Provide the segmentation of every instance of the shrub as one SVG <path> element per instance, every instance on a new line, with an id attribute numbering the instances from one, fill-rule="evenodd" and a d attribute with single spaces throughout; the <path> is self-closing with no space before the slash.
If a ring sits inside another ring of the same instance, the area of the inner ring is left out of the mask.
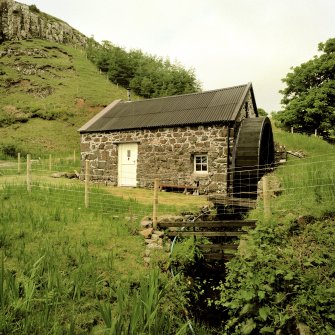
<path id="1" fill-rule="evenodd" d="M 18 122 L 24 123 L 28 121 L 31 116 L 31 114 L 29 113 L 25 113 L 20 110 L 18 110 L 15 106 L 9 105 L 5 105 L 7 106 L 2 107 L 2 110 L 0 110 L 0 127 L 2 127 L 10 125 L 15 123 Z"/>
<path id="2" fill-rule="evenodd" d="M 4 158 L 9 157 L 17 157 L 18 153 L 21 153 L 21 156 L 26 156 L 27 153 L 22 148 L 18 143 L 13 142 L 9 142 L 7 143 L 0 143 L 0 155 L 4 157 Z"/>
<path id="3" fill-rule="evenodd" d="M 29 10 L 32 12 L 36 13 L 40 13 L 40 11 L 35 4 L 33 4 L 29 6 Z"/>
<path id="4" fill-rule="evenodd" d="M 334 271 L 334 259 L 335 255 L 331 248 L 334 242 L 332 236 L 334 219 L 299 225 L 296 221 L 291 220 L 280 224 L 273 222 L 265 224 L 259 223 L 258 228 L 249 234 L 242 256 L 236 258 L 228 264 L 229 273 L 224 284 L 221 285 L 221 300 L 216 303 L 228 309 L 230 317 L 229 321 L 226 325 L 226 331 L 230 334 L 273 334 L 279 331 L 285 334 L 293 334 L 301 323 L 308 326 L 314 334 L 334 334 L 333 322 L 335 314 L 335 306 L 331 302 L 334 298 L 335 290 L 334 283 L 329 277 Z"/>
<path id="5" fill-rule="evenodd" d="M 37 117 L 46 120 L 54 120 L 61 119 L 64 115 L 64 110 L 63 110 L 59 108 L 53 108 L 55 109 L 41 110 L 41 109 L 34 112 L 33 117 Z"/>

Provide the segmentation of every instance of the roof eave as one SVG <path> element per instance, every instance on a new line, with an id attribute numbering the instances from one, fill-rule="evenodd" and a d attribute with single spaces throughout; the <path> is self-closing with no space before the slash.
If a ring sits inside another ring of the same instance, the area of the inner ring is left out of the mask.
<path id="1" fill-rule="evenodd" d="M 251 90 L 251 95 L 253 106 L 256 116 L 256 117 L 260 116 L 258 114 L 258 110 L 256 102 L 254 93 L 252 84 L 251 83 L 250 92 Z"/>
<path id="2" fill-rule="evenodd" d="M 162 125 L 148 126 L 144 126 L 129 128 L 108 129 L 83 131 L 83 133 L 108 133 L 124 131 L 142 130 L 149 129 L 153 129 L 174 128 L 178 128 L 198 126 L 207 126 L 219 124 L 224 125 L 231 126 L 233 125 L 235 121 L 231 120 L 222 120 L 220 121 L 211 121 L 199 123 L 186 123 L 171 125 Z"/>

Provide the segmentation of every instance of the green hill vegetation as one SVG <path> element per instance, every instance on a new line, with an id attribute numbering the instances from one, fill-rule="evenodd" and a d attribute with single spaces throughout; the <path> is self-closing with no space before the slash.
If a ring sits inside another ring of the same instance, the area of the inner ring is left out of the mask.
<path id="1" fill-rule="evenodd" d="M 100 75 L 94 64 L 87 60 L 85 50 L 44 40 L 36 40 L 9 41 L 0 44 L 0 62 L 1 66 L 0 75 L 0 148 L 4 152 L 9 154 L 19 152 L 41 155 L 53 152 L 64 153 L 79 148 L 79 137 L 77 129 L 105 106 L 115 99 L 127 99 L 127 93 L 125 89 L 110 83 L 105 76 Z"/>
<path id="2" fill-rule="evenodd" d="M 132 99 L 146 98 L 194 92 L 200 90 L 200 85 L 196 79 L 193 70 L 187 70 L 182 66 L 156 56 L 149 55 L 139 50 L 127 51 L 106 41 L 100 44 L 77 31 L 64 22 L 41 11 L 34 5 L 29 6 L 13 1 L 1 1 L 0 14 L 0 156 L 15 156 L 19 152 L 23 155 L 29 152 L 34 155 L 44 156 L 50 153 L 65 154 L 79 148 L 79 137 L 77 129 L 109 103 L 116 99 L 128 99 L 126 89 L 132 89 Z"/>
<path id="3" fill-rule="evenodd" d="M 100 45 L 92 41 L 86 49 L 44 40 L 30 39 L 18 41 L 7 41 L 0 44 L 0 62 L 1 66 L 0 77 L 0 154 L 14 156 L 20 151 L 24 156 L 28 152 L 41 156 L 51 152 L 64 153 L 69 152 L 79 147 L 79 136 L 76 131 L 79 127 L 104 107 L 115 99 L 127 99 L 127 92 L 124 87 L 133 89 L 132 100 L 141 97 L 153 97 L 194 92 L 200 89 L 193 72 L 182 67 L 156 57 L 145 54 L 139 50 L 126 51 L 107 42 Z M 95 66 L 88 58 L 97 64 Z"/>
<path id="4" fill-rule="evenodd" d="M 128 51 L 105 40 L 101 45 L 97 43 L 92 39 L 88 39 L 87 56 L 101 71 L 106 72 L 109 79 L 114 83 L 130 89 L 137 94 L 146 98 L 152 98 L 197 92 L 202 88 L 195 75 L 194 70 L 190 69 L 188 70 L 179 64 L 171 62 L 167 59 L 147 54 L 140 50 L 135 49 Z"/>

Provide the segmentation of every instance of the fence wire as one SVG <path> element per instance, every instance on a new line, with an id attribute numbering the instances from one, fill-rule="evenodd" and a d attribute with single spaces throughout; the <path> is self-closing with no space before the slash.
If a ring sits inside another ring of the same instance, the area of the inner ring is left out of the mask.
<path id="1" fill-rule="evenodd" d="M 321 208 L 335 208 L 335 154 L 328 155 L 316 155 L 307 159 L 297 158 L 290 160 L 288 164 L 278 164 L 270 166 L 253 166 L 233 172 L 227 172 L 227 194 L 217 192 L 209 187 L 202 189 L 203 197 L 196 201 L 197 197 L 193 196 L 199 194 L 196 185 L 185 186 L 185 174 L 173 175 L 174 187 L 164 189 L 162 186 L 159 191 L 177 191 L 185 194 L 164 194 L 169 192 L 159 192 L 159 204 L 158 215 L 163 214 L 175 213 L 179 211 L 198 208 L 207 204 L 207 200 L 228 209 L 235 207 L 251 209 L 258 204 L 262 205 L 262 186 L 259 181 L 263 175 L 269 175 L 269 188 L 272 198 L 276 198 L 275 204 L 272 208 L 272 212 L 282 212 L 284 207 L 291 208 L 302 206 L 317 206 Z M 32 160 L 31 169 L 31 192 L 41 192 L 51 205 L 66 206 L 81 209 L 85 208 L 85 193 L 84 180 L 88 176 L 90 183 L 87 193 L 89 200 L 89 210 L 116 217 L 139 218 L 152 215 L 153 207 L 154 180 L 158 178 L 161 185 L 168 185 L 172 177 L 168 174 L 153 174 L 147 177 L 128 181 L 132 185 L 145 185 L 145 188 L 123 188 L 112 186 L 118 184 L 116 177 L 102 176 L 91 172 L 85 176 L 85 171 L 81 171 L 79 166 L 74 166 L 72 161 L 66 160 L 50 165 L 48 160 Z M 10 161 L 2 161 L 0 165 L 0 181 L 3 193 L 5 188 L 17 186 L 21 190 L 25 188 L 27 169 L 25 162 L 18 166 L 18 162 Z M 184 195 L 188 195 L 188 204 L 183 207 L 179 204 L 187 199 Z"/>

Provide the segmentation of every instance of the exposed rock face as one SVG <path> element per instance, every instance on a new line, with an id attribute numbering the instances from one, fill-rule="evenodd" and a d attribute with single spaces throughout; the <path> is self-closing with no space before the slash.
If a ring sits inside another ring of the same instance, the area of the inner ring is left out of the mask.
<path id="1" fill-rule="evenodd" d="M 0 0 L 0 42 L 7 40 L 18 40 L 32 38 L 44 39 L 60 43 L 67 43 L 84 46 L 87 41 L 87 37 L 71 27 L 66 23 L 39 11 L 35 6 L 30 6 L 16 2 L 12 0 Z"/>

